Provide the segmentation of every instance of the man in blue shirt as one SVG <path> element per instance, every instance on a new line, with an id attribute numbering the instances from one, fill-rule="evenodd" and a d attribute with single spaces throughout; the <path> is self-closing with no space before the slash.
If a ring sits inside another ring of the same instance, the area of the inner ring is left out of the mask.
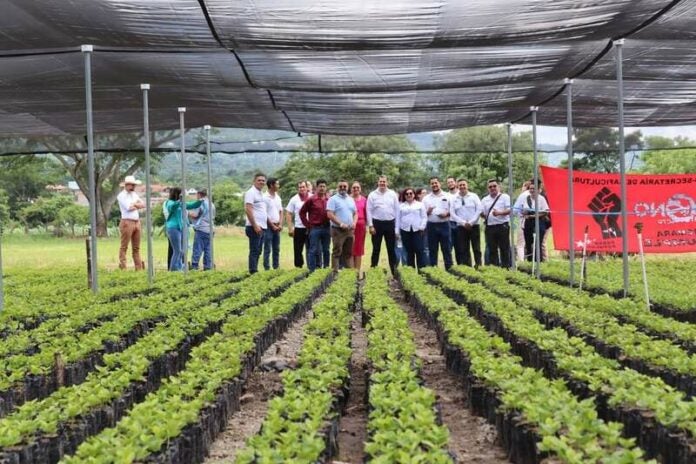
<path id="1" fill-rule="evenodd" d="M 343 261 L 347 267 L 353 267 L 352 249 L 353 245 L 355 225 L 357 221 L 357 209 L 354 201 L 352 197 L 348 195 L 348 181 L 342 180 L 338 182 L 337 193 L 330 198 L 327 205 L 327 215 L 331 224 L 331 237 L 333 242 L 332 259 L 332 269 L 338 270 L 340 262 Z"/>
<path id="2" fill-rule="evenodd" d="M 210 270 L 214 267 L 211 258 L 211 239 L 212 235 L 211 224 L 213 221 L 215 211 L 214 206 L 210 201 L 206 189 L 199 189 L 197 193 L 197 197 L 201 204 L 199 208 L 189 215 L 193 220 L 194 237 L 193 250 L 191 264 L 191 269 L 198 269 L 201 256 L 203 256 L 203 270 Z"/>

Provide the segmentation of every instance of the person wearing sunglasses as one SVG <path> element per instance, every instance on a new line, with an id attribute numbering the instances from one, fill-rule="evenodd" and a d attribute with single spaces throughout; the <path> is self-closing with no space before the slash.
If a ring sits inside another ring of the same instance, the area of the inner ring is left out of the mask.
<path id="1" fill-rule="evenodd" d="M 416 199 L 416 193 L 413 188 L 407 187 L 403 192 L 403 201 L 399 206 L 399 210 L 396 221 L 397 227 L 397 235 L 401 237 L 406 254 L 406 263 L 408 266 L 422 268 L 428 265 L 425 259 L 424 250 L 425 232 L 427 224 L 427 215 L 425 205 Z"/>

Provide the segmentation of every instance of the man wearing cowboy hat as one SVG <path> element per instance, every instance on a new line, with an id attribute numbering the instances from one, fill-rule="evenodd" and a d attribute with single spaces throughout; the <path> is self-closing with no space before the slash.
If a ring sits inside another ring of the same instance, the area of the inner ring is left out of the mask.
<path id="1" fill-rule="evenodd" d="M 117 198 L 121 214 L 121 219 L 119 225 L 120 236 L 119 269 L 126 269 L 126 254 L 129 242 L 131 242 L 134 265 L 136 270 L 143 269 L 143 263 L 140 256 L 140 249 L 141 227 L 139 213 L 139 209 L 145 208 L 145 204 L 135 191 L 135 186 L 143 183 L 131 175 L 124 177 L 124 190 L 120 192 Z"/>

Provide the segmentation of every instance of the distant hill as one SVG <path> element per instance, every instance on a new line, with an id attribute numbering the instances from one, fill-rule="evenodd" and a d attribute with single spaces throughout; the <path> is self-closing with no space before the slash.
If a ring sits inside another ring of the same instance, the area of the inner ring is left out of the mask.
<path id="1" fill-rule="evenodd" d="M 284 165 L 291 155 L 287 150 L 296 150 L 306 142 L 306 138 L 298 137 L 296 133 L 281 131 L 245 129 L 216 129 L 211 135 L 211 149 L 213 153 L 213 181 L 229 179 L 245 185 L 255 171 L 262 171 L 268 175 L 272 175 Z M 161 182 L 173 184 L 181 181 L 180 155 L 173 152 L 163 158 L 156 169 L 156 176 Z M 207 170 L 206 161 L 204 155 L 189 154 L 187 158 L 187 184 L 192 185 L 202 185 L 206 182 Z M 407 134 L 418 150 L 430 151 L 435 149 L 434 143 L 437 133 L 424 133 Z M 188 132 L 186 142 L 188 146 L 204 152 L 205 146 L 202 132 Z M 253 153 L 260 150 L 271 151 L 266 153 Z M 171 149 L 176 150 L 174 143 Z"/>
<path id="2" fill-rule="evenodd" d="M 435 133 L 426 132 L 424 133 L 415 133 L 407 135 L 408 139 L 417 146 L 415 147 L 419 150 L 427 151 L 434 150 L 434 143 Z"/>

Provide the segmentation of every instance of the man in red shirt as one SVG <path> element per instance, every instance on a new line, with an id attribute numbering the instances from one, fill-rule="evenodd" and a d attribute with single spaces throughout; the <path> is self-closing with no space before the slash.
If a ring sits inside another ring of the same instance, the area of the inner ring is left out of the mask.
<path id="1" fill-rule="evenodd" d="M 311 272 L 320 267 L 328 267 L 330 263 L 330 255 L 329 251 L 330 243 L 330 238 L 329 221 L 326 209 L 328 200 L 328 196 L 326 195 L 327 183 L 323 178 L 316 181 L 316 190 L 314 195 L 310 196 L 300 209 L 300 219 L 309 232 L 309 246 L 308 267 Z"/>

